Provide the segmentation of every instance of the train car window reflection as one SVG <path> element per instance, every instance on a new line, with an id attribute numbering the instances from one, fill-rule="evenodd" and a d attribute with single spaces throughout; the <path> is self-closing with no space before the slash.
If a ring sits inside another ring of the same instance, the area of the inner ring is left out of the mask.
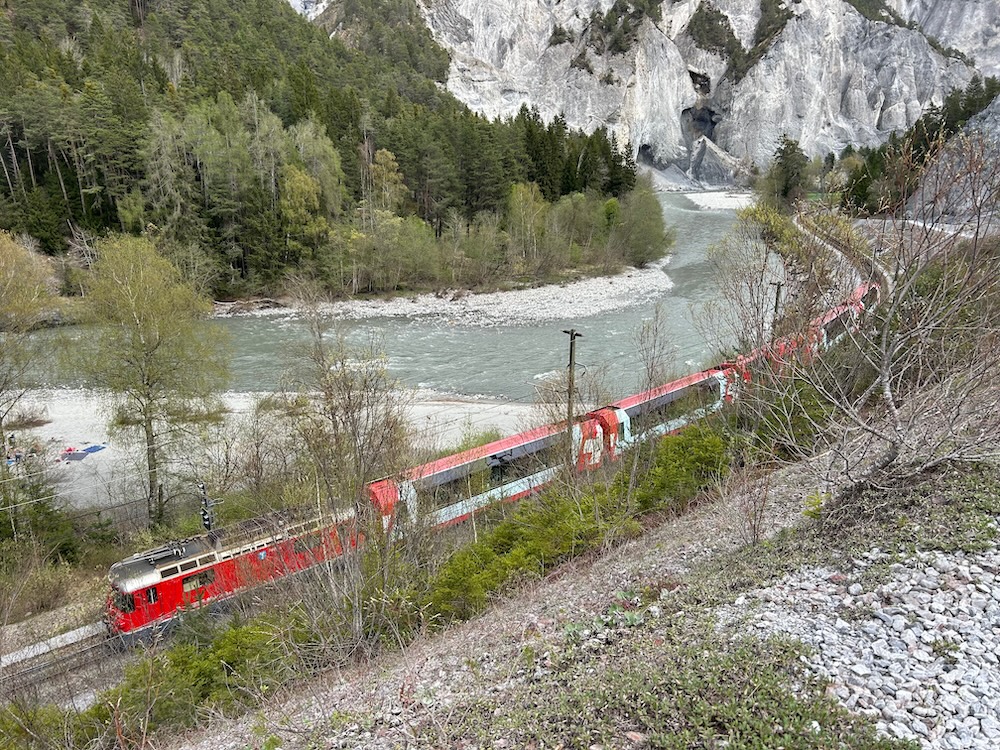
<path id="1" fill-rule="evenodd" d="M 295 539 L 293 546 L 293 551 L 297 554 L 302 554 L 307 552 L 311 552 L 317 548 L 322 546 L 323 542 L 322 533 L 315 532 Z"/>
<path id="2" fill-rule="evenodd" d="M 115 608 L 124 613 L 131 613 L 135 611 L 135 601 L 133 595 L 119 592 L 115 592 L 113 596 L 113 603 Z"/>
<path id="3" fill-rule="evenodd" d="M 432 510 L 443 508 L 471 497 L 475 497 L 517 481 L 521 481 L 535 473 L 559 464 L 563 458 L 558 448 L 546 447 L 517 458 L 510 458 L 506 456 L 492 456 L 470 463 L 467 474 L 453 481 L 435 486 L 422 488 L 417 484 L 418 497 L 427 497 Z"/>
<path id="4" fill-rule="evenodd" d="M 158 599 L 158 593 L 155 585 L 147 590 L 146 595 L 147 603 L 152 604 L 156 603 Z"/>
<path id="5" fill-rule="evenodd" d="M 844 319 L 845 315 L 841 315 L 831 321 L 824 327 L 827 337 L 828 342 L 833 343 L 848 330 Z"/>
<path id="6" fill-rule="evenodd" d="M 719 384 L 714 378 L 670 394 L 657 405 L 650 409 L 642 412 L 633 418 L 633 430 L 635 434 L 640 434 L 650 428 L 673 420 L 715 403 L 719 398 Z"/>
<path id="7" fill-rule="evenodd" d="M 509 474 L 509 458 L 499 455 L 486 457 L 486 461 L 490 471 L 490 483 L 494 485 L 502 483 Z"/>
<path id="8" fill-rule="evenodd" d="M 183 592 L 188 593 L 202 587 L 207 586 L 214 582 L 215 578 L 215 570 L 207 570 L 184 578 L 183 581 Z"/>

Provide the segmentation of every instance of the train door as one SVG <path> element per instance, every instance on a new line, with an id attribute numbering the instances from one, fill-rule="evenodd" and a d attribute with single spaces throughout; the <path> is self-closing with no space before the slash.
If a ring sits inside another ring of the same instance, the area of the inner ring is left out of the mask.
<path id="1" fill-rule="evenodd" d="M 161 599 L 159 587 L 155 585 L 135 593 L 135 600 L 136 608 L 142 612 L 142 619 L 144 623 L 152 622 L 158 619 L 164 614 L 163 603 Z"/>
<path id="2" fill-rule="evenodd" d="M 590 471 L 599 467 L 604 457 L 604 431 L 600 422 L 596 419 L 589 419 L 574 425 L 574 438 L 578 447 L 576 468 L 578 472 Z"/>

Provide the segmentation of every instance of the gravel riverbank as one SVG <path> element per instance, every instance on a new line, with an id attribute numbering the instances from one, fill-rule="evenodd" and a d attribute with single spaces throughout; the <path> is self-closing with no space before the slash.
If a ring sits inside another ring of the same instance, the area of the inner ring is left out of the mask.
<path id="1" fill-rule="evenodd" d="M 672 284 L 668 274 L 669 256 L 642 269 L 630 268 L 614 276 L 592 278 L 531 288 L 475 294 L 464 290 L 453 290 L 387 299 L 351 299 L 323 305 L 321 310 L 335 320 L 356 320 L 387 318 L 434 318 L 451 325 L 491 327 L 498 326 L 531 325 L 574 317 L 589 317 L 647 303 L 670 291 Z M 701 210 L 716 211 L 737 209 L 750 205 L 752 194 L 724 191 L 684 194 Z M 216 305 L 216 314 L 288 315 L 297 311 L 293 302 L 281 307 L 265 306 L 256 310 L 252 304 L 237 302 Z"/>
<path id="2" fill-rule="evenodd" d="M 73 507 L 105 506 L 118 501 L 130 477 L 142 476 L 144 470 L 141 446 L 113 435 L 109 428 L 108 400 L 98 392 L 84 389 L 46 389 L 29 392 L 18 408 L 43 422 L 34 427 L 14 431 L 18 444 L 26 450 L 39 449 L 55 491 L 52 500 Z M 542 417 L 536 405 L 488 399 L 449 397 L 431 391 L 413 392 L 407 411 L 415 444 L 432 452 L 459 443 L 466 433 L 495 429 L 507 436 L 540 424 Z M 236 421 L 249 412 L 256 398 L 264 394 L 228 392 L 221 395 L 231 420 Z M 189 465 L 205 451 L 194 436 L 189 436 L 184 445 L 172 447 L 177 460 Z"/>

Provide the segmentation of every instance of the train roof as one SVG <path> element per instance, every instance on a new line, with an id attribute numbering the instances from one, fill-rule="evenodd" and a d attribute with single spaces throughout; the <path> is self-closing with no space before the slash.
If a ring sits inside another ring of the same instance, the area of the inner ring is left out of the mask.
<path id="1" fill-rule="evenodd" d="M 154 585 L 162 580 L 242 553 L 252 548 L 256 549 L 274 541 L 304 533 L 325 524 L 333 524 L 345 520 L 345 516 L 333 516 L 325 520 L 310 516 L 299 516 L 286 512 L 249 520 L 199 536 L 171 542 L 136 554 L 112 565 L 108 573 L 111 586 L 124 593 L 130 593 Z"/>
<path id="2" fill-rule="evenodd" d="M 719 376 L 719 371 L 710 369 L 689 375 L 649 390 L 633 395 L 612 403 L 611 406 L 627 411 L 658 399 L 664 396 Z"/>
<path id="3" fill-rule="evenodd" d="M 430 478 L 487 457 L 501 455 L 508 459 L 514 459 L 545 447 L 550 443 L 552 438 L 564 432 L 565 426 L 552 424 L 539 427 L 420 465 L 407 472 L 406 477 L 413 480 Z"/>
<path id="4" fill-rule="evenodd" d="M 188 539 L 174 541 L 152 549 L 137 553 L 122 561 L 113 564 L 109 571 L 109 578 L 113 587 L 126 593 L 145 588 L 162 580 L 161 570 L 175 564 L 216 551 L 217 536 L 202 535 Z"/>

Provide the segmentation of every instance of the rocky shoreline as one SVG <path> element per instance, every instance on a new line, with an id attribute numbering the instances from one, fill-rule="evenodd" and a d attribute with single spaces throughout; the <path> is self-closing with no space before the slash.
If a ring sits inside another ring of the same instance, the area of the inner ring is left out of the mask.
<path id="1" fill-rule="evenodd" d="M 665 294 L 674 286 L 665 270 L 669 262 L 668 257 L 643 269 L 631 268 L 616 276 L 590 278 L 559 284 L 494 292 L 476 293 L 458 289 L 390 298 L 359 298 L 321 304 L 318 311 L 331 319 L 349 321 L 396 318 L 434 318 L 448 324 L 475 327 L 490 327 L 508 325 L 534 325 L 575 316 L 588 317 L 644 304 Z M 303 314 L 305 308 L 297 302 L 266 299 L 215 304 L 215 316 Z"/>

